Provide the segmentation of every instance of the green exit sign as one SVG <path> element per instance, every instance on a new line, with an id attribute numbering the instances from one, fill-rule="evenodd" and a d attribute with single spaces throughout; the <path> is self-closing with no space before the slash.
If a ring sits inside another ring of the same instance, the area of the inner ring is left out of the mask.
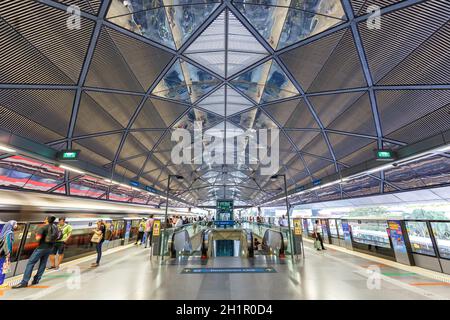
<path id="1" fill-rule="evenodd" d="M 390 150 L 383 149 L 380 149 L 376 150 L 376 160 L 383 161 L 391 161 L 396 159 L 396 154 L 394 151 Z"/>
<path id="2" fill-rule="evenodd" d="M 77 160 L 79 156 L 80 152 L 80 150 L 63 150 L 58 153 L 58 160 Z"/>

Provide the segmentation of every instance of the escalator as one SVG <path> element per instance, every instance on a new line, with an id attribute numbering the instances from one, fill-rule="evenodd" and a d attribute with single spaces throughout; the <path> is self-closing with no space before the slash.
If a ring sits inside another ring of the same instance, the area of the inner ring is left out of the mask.
<path id="1" fill-rule="evenodd" d="M 255 256 L 254 239 L 254 234 L 252 230 L 245 228 L 233 228 L 229 229 L 221 228 L 211 228 L 206 226 L 200 229 L 194 234 L 185 228 L 174 231 L 168 241 L 169 254 L 170 258 L 200 256 L 204 259 L 219 257 L 235 257 L 252 258 Z M 257 255 L 270 256 L 277 256 L 281 258 L 285 257 L 287 246 L 287 240 L 282 232 L 272 229 L 265 229 L 263 236 L 257 235 L 262 241 L 261 249 L 257 251 Z"/>
<path id="2" fill-rule="evenodd" d="M 202 238 L 202 246 L 201 250 L 203 259 L 217 257 L 244 257 L 248 258 L 254 256 L 253 241 L 253 235 L 250 230 L 242 229 L 207 229 L 203 231 Z"/>

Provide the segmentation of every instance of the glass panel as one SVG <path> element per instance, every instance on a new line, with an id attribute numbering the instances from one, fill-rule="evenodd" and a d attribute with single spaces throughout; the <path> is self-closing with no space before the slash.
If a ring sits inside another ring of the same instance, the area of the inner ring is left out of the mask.
<path id="1" fill-rule="evenodd" d="M 344 234 L 342 226 L 342 221 L 340 219 L 336 219 L 337 228 L 338 230 L 338 234 L 340 239 L 344 239 Z"/>
<path id="2" fill-rule="evenodd" d="M 189 92 L 184 77 L 179 60 L 177 60 L 164 77 L 158 84 L 155 88 L 152 93 L 154 95 L 171 99 L 184 101 L 189 102 L 190 100 Z"/>
<path id="3" fill-rule="evenodd" d="M 238 89 L 258 103 L 261 102 L 268 102 L 297 95 L 299 94 L 292 82 L 287 77 L 276 62 L 272 61 L 269 61 L 239 76 L 235 79 L 231 81 Z"/>
<path id="4" fill-rule="evenodd" d="M 225 76 L 225 51 L 220 52 L 207 52 L 187 54 L 187 56 L 198 63 L 223 77 Z"/>
<path id="5" fill-rule="evenodd" d="M 175 45 L 173 40 L 169 22 L 166 17 L 166 12 L 164 8 L 153 9 L 155 10 L 140 11 L 135 13 L 107 19 L 111 22 L 123 28 L 166 46 L 175 49 Z"/>
<path id="6" fill-rule="evenodd" d="M 340 19 L 345 19 L 346 17 L 345 12 L 342 5 L 340 0 L 292 0 L 289 7 L 310 12 L 315 12 L 324 15 Z"/>
<path id="7" fill-rule="evenodd" d="M 0 185 L 43 191 L 47 191 L 59 184 L 63 182 L 64 176 L 64 170 L 54 166 L 50 165 L 31 159 L 19 156 L 13 156 L 2 160 L 0 160 Z"/>
<path id="8" fill-rule="evenodd" d="M 288 14 L 278 46 L 278 50 L 282 48 L 314 35 L 326 30 L 342 22 L 342 20 L 337 19 L 321 15 L 318 15 L 312 12 L 308 12 L 290 9 Z"/>
<path id="9" fill-rule="evenodd" d="M 249 0 L 239 0 L 234 2 L 235 5 L 255 28 L 267 41 L 274 48 L 281 48 L 328 29 L 345 20 L 345 12 L 339 0 L 265 0 L 261 1 Z"/>
<path id="10" fill-rule="evenodd" d="M 222 118 L 212 113 L 208 113 L 203 111 L 195 108 L 190 111 L 181 119 L 174 125 L 174 129 L 179 128 L 183 128 L 189 130 L 194 130 L 194 121 L 201 121 L 203 129 L 207 128 L 218 122 Z"/>
<path id="11" fill-rule="evenodd" d="M 338 238 L 338 232 L 337 228 L 336 219 L 329 219 L 329 223 L 330 233 L 332 237 Z"/>
<path id="12" fill-rule="evenodd" d="M 214 51 L 225 51 L 225 14 L 223 11 L 201 34 L 186 50 L 185 53 L 205 52 Z"/>
<path id="13" fill-rule="evenodd" d="M 12 263 L 13 262 L 17 261 L 17 257 L 20 244 L 23 237 L 26 224 L 20 223 L 17 224 L 17 228 L 18 229 L 14 230 L 14 240 L 12 250 L 11 259 L 10 257 Z M 0 232 L 1 232 L 4 226 L 4 221 L 0 222 Z"/>
<path id="14" fill-rule="evenodd" d="M 225 116 L 225 103 L 224 99 L 225 93 L 225 87 L 223 86 L 210 95 L 199 103 L 198 106 L 209 111 L 215 112 L 216 113 L 222 116 Z"/>
<path id="15" fill-rule="evenodd" d="M 26 183 L 31 176 L 32 174 L 24 172 L 17 171 L 12 169 L 10 169 L 10 165 L 7 161 L 0 160 L 0 185 L 4 186 L 22 188 Z"/>
<path id="16" fill-rule="evenodd" d="M 241 23 L 232 13 L 229 13 L 228 26 L 228 45 L 227 70 L 228 76 L 232 75 L 264 58 L 268 53 L 262 45 L 256 39 Z"/>
<path id="17" fill-rule="evenodd" d="M 440 257 L 448 259 L 450 259 L 450 222 L 431 222 L 431 226 L 437 243 L 437 245 L 439 252 Z"/>
<path id="18" fill-rule="evenodd" d="M 286 7 L 282 7 L 259 5 L 245 3 L 235 3 L 235 5 L 255 28 L 267 41 L 274 49 L 276 48 L 283 29 L 284 22 L 288 13 L 288 7 L 290 0 L 283 0 Z"/>
<path id="19" fill-rule="evenodd" d="M 308 221 L 308 232 L 313 233 L 315 223 L 315 219 L 307 219 Z"/>
<path id="20" fill-rule="evenodd" d="M 28 259 L 36 248 L 38 247 L 39 243 L 36 239 L 36 232 L 40 224 L 36 223 L 32 223 L 27 233 L 24 247 L 20 257 L 20 260 L 24 260 Z"/>
<path id="21" fill-rule="evenodd" d="M 214 77 L 210 74 L 188 63 L 181 61 L 181 67 L 183 71 L 186 84 L 190 90 L 191 100 L 192 104 L 205 94 L 212 90 L 216 86 L 219 84 L 219 80 Z"/>
<path id="22" fill-rule="evenodd" d="M 175 1 L 171 0 L 158 0 L 154 1 L 142 0 L 113 0 L 107 14 L 107 19 L 123 28 L 167 46 L 173 48 L 179 49 L 189 37 L 206 19 L 219 5 L 218 1 L 186 0 Z"/>
<path id="23" fill-rule="evenodd" d="M 266 50 L 247 29 L 231 12 L 229 12 L 228 21 L 228 50 L 233 51 L 251 53 L 257 53 L 267 55 L 268 53 Z"/>
<path id="24" fill-rule="evenodd" d="M 217 113 L 222 116 L 225 116 L 225 110 L 228 117 L 236 113 L 252 107 L 254 105 L 246 99 L 240 94 L 230 87 L 227 86 L 226 93 L 226 111 L 225 108 L 225 87 L 220 88 L 212 94 L 198 104 L 204 109 Z"/>
<path id="25" fill-rule="evenodd" d="M 262 98 L 262 102 L 268 102 L 297 95 L 299 94 L 297 90 L 291 81 L 287 77 L 280 67 L 277 62 L 273 62 L 270 71 L 264 90 Z"/>
<path id="26" fill-rule="evenodd" d="M 328 239 L 329 237 L 328 230 L 327 226 L 326 221 L 325 219 L 320 219 L 321 229 L 322 227 L 323 237 L 324 239 Z"/>
<path id="27" fill-rule="evenodd" d="M 391 248 L 388 234 L 386 230 L 388 226 L 386 221 L 363 221 L 349 221 L 349 224 L 351 227 L 352 236 L 354 241 L 365 244 L 378 246 L 380 247 Z"/>
<path id="28" fill-rule="evenodd" d="M 426 222 L 412 221 L 406 221 L 406 225 L 407 231 L 411 246 L 412 252 L 433 256 L 435 256 L 435 253 Z"/>
<path id="29" fill-rule="evenodd" d="M 263 94 L 265 84 L 269 75 L 271 64 L 272 66 L 272 61 L 269 61 L 249 71 L 244 73 L 235 79 L 230 82 L 238 89 L 252 99 L 258 103 L 259 103 Z"/>
<path id="30" fill-rule="evenodd" d="M 219 5 L 218 3 L 206 3 L 199 5 L 168 6 L 164 9 L 166 9 L 167 18 L 172 29 L 172 34 L 177 48 L 179 49 L 189 37 L 209 16 Z"/>
<path id="31" fill-rule="evenodd" d="M 266 55 L 257 53 L 238 52 L 228 51 L 227 68 L 228 77 L 235 74 L 249 66 L 266 57 Z"/>

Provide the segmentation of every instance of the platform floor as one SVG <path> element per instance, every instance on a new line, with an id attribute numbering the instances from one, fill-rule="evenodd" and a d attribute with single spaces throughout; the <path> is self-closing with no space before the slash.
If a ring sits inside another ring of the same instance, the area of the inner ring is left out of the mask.
<path id="1" fill-rule="evenodd" d="M 306 258 L 294 264 L 287 258 L 285 264 L 270 260 L 266 261 L 263 257 L 252 259 L 230 258 L 226 257 L 210 259 L 204 264 L 198 259 L 191 259 L 182 264 L 162 263 L 156 258 L 150 258 L 150 250 L 136 247 L 129 248 L 105 255 L 101 266 L 94 269 L 90 268 L 93 257 L 73 262 L 59 271 L 47 272 L 39 285 L 17 290 L 8 289 L 0 290 L 0 299 L 155 299 L 212 299 L 217 300 L 234 299 L 238 300 L 253 299 L 273 300 L 286 299 L 450 299 L 450 284 L 445 276 L 441 277 L 425 276 L 417 273 L 394 267 L 329 247 L 327 251 L 315 251 L 310 243 L 306 243 Z M 228 273 L 186 274 L 181 271 L 187 267 L 256 267 L 272 266 L 276 273 L 258 273 L 232 274 Z M 377 277 L 369 271 L 368 267 L 381 271 Z M 379 277 L 379 287 L 375 284 Z"/>

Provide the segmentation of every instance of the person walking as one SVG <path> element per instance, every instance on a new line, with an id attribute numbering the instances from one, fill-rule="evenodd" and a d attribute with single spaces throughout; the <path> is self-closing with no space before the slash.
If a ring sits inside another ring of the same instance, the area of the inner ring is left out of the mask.
<path id="1" fill-rule="evenodd" d="M 102 246 L 105 239 L 106 231 L 106 227 L 103 221 L 104 220 L 101 220 L 97 221 L 97 226 L 95 230 L 94 229 L 94 234 L 91 240 L 91 242 L 95 244 L 97 255 L 97 257 L 96 262 L 91 264 L 92 267 L 97 267 L 100 265 L 100 261 L 102 256 Z"/>
<path id="2" fill-rule="evenodd" d="M 49 269 L 54 269 L 59 270 L 60 265 L 63 260 L 65 247 L 67 242 L 71 236 L 73 229 L 73 227 L 66 223 L 66 218 L 61 216 L 58 220 L 58 227 L 63 237 L 55 243 L 52 253 L 50 256 L 50 265 Z M 56 255 L 58 255 L 58 259 L 56 262 Z"/>
<path id="3" fill-rule="evenodd" d="M 33 279 L 32 285 L 37 285 L 41 279 L 45 271 L 46 266 L 49 256 L 53 249 L 54 244 L 58 240 L 59 236 L 59 232 L 58 227 L 53 223 L 57 218 L 53 216 L 49 216 L 44 219 L 44 224 L 37 229 L 35 239 L 39 242 L 38 246 L 31 255 L 29 259 L 24 273 L 23 278 L 20 283 L 12 287 L 14 289 L 24 288 L 28 286 L 28 283 L 31 278 L 34 266 L 39 262 L 38 270 Z"/>
<path id="4" fill-rule="evenodd" d="M 17 223 L 14 219 L 4 224 L 1 230 L 0 235 L 0 288 L 4 288 L 7 287 L 7 284 L 3 284 L 10 265 L 11 261 L 10 261 L 13 248 L 14 236 L 14 230 L 17 229 Z"/>
<path id="5" fill-rule="evenodd" d="M 317 250 L 319 251 L 321 246 L 322 250 L 326 250 L 323 244 L 322 232 L 322 228 L 320 224 L 319 225 L 319 220 L 315 220 L 315 223 L 313 229 L 313 231 L 315 238 L 316 243 L 318 240 L 319 244 L 315 245 Z"/>

